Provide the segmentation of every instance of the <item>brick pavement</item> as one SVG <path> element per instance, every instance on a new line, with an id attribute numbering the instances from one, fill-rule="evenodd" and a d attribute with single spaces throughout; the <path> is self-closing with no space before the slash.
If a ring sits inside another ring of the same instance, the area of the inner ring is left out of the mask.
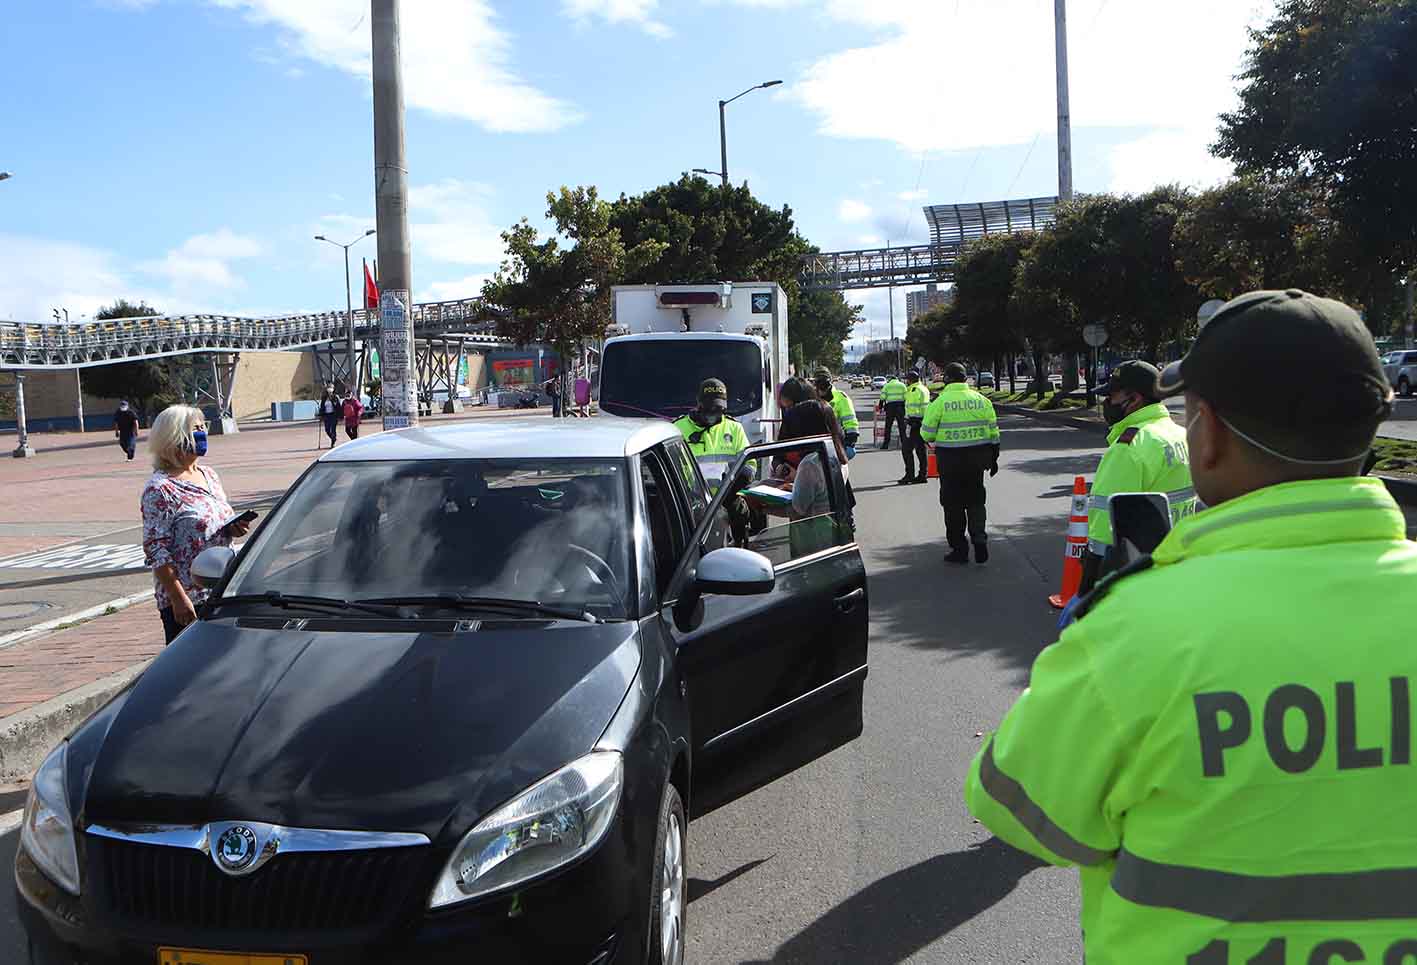
<path id="1" fill-rule="evenodd" d="M 0 720 L 149 659 L 164 647 L 161 622 L 153 603 L 140 602 L 121 611 L 0 650 Z"/>

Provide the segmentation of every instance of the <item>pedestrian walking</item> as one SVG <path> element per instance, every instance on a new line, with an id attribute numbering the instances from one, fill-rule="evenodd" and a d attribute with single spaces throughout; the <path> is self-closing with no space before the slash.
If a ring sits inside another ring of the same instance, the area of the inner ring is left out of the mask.
<path id="1" fill-rule="evenodd" d="M 1107 499 L 1113 494 L 1132 492 L 1165 492 L 1174 522 L 1196 510 L 1196 499 L 1192 484 L 1185 428 L 1174 422 L 1169 411 L 1156 397 L 1158 369 L 1142 360 L 1128 360 L 1117 366 L 1107 384 L 1103 410 L 1109 428 L 1108 445 L 1092 484 L 1089 503 L 1088 550 L 1083 560 L 1083 572 L 1078 593 L 1087 593 L 1112 565 L 1106 560 L 1114 545 Z"/>
<path id="2" fill-rule="evenodd" d="M 1029 685 L 976 756 L 965 786 L 971 812 L 1000 838 L 1054 864 L 1080 866 L 1085 957 L 1089 965 L 1340 962 L 1399 963 L 1417 958 L 1417 899 L 1405 883 L 1417 866 L 1417 785 L 1411 780 L 1414 665 L 1410 635 L 1393 631 L 1407 619 L 1417 575 L 1417 545 L 1405 539 L 1404 515 L 1381 481 L 1359 475 L 1379 425 L 1392 412 L 1392 394 L 1367 328 L 1357 312 L 1340 303 L 1294 290 L 1249 293 L 1226 303 L 1203 329 L 1186 358 L 1161 372 L 1157 397 L 1184 394 L 1190 472 L 1204 510 L 1181 519 L 1151 555 L 1104 580 L 1079 606 L 1075 621 L 1034 661 Z"/>
<path id="3" fill-rule="evenodd" d="M 943 562 L 954 564 L 968 564 L 972 544 L 975 562 L 984 564 L 989 558 L 984 474 L 997 475 L 1000 450 L 1000 436 L 994 407 L 986 397 L 968 386 L 966 369 L 960 363 L 951 363 L 945 368 L 945 387 L 927 409 L 922 424 L 922 436 L 926 443 L 935 447 L 940 489 L 940 502 L 945 518 L 946 537 L 950 550 Z"/>
<path id="4" fill-rule="evenodd" d="M 883 449 L 889 449 L 893 425 L 898 427 L 902 450 L 907 446 L 907 428 L 905 420 L 905 412 L 907 388 L 897 375 L 893 374 L 880 390 L 879 403 L 883 408 L 886 420 Z"/>
<path id="5" fill-rule="evenodd" d="M 147 435 L 154 471 L 145 484 L 141 499 L 145 561 L 154 574 L 154 593 L 167 643 L 171 643 L 181 630 L 196 619 L 196 607 L 206 594 L 191 579 L 191 563 L 207 547 L 228 545 L 233 537 L 245 536 L 250 523 L 235 522 L 236 513 L 229 504 L 216 472 L 199 461 L 208 453 L 205 418 L 199 409 L 179 404 L 165 409 L 154 421 Z"/>
<path id="6" fill-rule="evenodd" d="M 546 383 L 546 390 L 550 398 L 553 418 L 560 418 L 562 414 L 562 394 L 558 379 L 552 379 Z"/>
<path id="7" fill-rule="evenodd" d="M 332 383 L 327 383 L 318 404 L 317 413 L 332 447 L 337 443 L 337 429 L 342 413 L 342 403 Z"/>
<path id="8" fill-rule="evenodd" d="M 902 452 L 905 474 L 896 484 L 901 485 L 923 484 L 927 481 L 927 448 L 922 433 L 923 418 L 931 398 L 929 389 L 921 382 L 918 372 L 911 370 L 906 373 L 905 419 L 907 431 L 902 437 Z"/>
<path id="9" fill-rule="evenodd" d="M 113 418 L 115 436 L 126 455 L 127 461 L 132 461 L 135 457 L 137 436 L 139 429 L 139 421 L 137 415 L 130 406 L 127 400 L 120 400 L 118 407 Z"/>
<path id="10" fill-rule="evenodd" d="M 341 412 L 347 437 L 351 440 L 357 439 L 364 408 L 360 400 L 351 392 L 346 396 L 341 405 Z"/>

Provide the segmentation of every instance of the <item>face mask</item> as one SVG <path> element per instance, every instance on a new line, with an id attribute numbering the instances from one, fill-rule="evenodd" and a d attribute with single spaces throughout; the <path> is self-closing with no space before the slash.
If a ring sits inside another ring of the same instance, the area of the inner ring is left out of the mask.
<path id="1" fill-rule="evenodd" d="M 1114 426 L 1125 418 L 1128 413 L 1125 406 L 1107 401 L 1103 403 L 1103 416 L 1108 426 Z"/>
<path id="2" fill-rule="evenodd" d="M 199 457 L 205 456 L 208 451 L 208 437 L 205 430 L 195 430 L 193 433 L 194 453 Z"/>
<path id="3" fill-rule="evenodd" d="M 722 420 L 722 414 L 716 410 L 706 410 L 700 409 L 691 414 L 692 421 L 701 426 L 707 428 L 717 425 Z"/>

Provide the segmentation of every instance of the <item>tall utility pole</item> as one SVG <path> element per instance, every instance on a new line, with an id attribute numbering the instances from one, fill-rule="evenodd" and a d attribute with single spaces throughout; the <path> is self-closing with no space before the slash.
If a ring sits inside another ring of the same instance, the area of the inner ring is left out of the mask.
<path id="1" fill-rule="evenodd" d="M 411 258 L 407 217 L 408 200 L 399 22 L 399 0 L 371 0 L 372 60 L 377 243 L 378 259 L 382 263 L 380 297 L 382 417 L 384 430 L 418 425 L 417 386 L 413 371 L 414 346 L 411 307 Z"/>
<path id="2" fill-rule="evenodd" d="M 720 171 L 722 187 L 727 190 L 729 186 L 726 143 L 726 106 L 736 100 L 755 90 L 768 88 L 782 84 L 782 80 L 771 80 L 753 86 L 726 100 L 719 100 L 721 161 L 721 167 Z"/>
<path id="3" fill-rule="evenodd" d="M 350 282 L 349 249 L 364 238 L 375 233 L 375 229 L 370 229 L 347 245 L 335 242 L 323 235 L 315 235 L 315 240 L 324 241 L 342 249 L 344 256 L 347 310 L 346 321 L 346 389 L 358 399 L 363 389 L 355 363 L 354 330 L 352 315 L 352 300 Z"/>
<path id="4" fill-rule="evenodd" d="M 895 341 L 894 314 L 893 307 L 894 303 L 893 294 L 893 275 L 891 261 L 891 241 L 887 238 L 886 259 L 886 268 L 888 275 L 888 306 L 890 325 L 890 335 L 895 353 L 895 369 L 898 374 L 901 369 L 901 351 L 899 343 Z"/>
<path id="5" fill-rule="evenodd" d="M 1066 14 L 1066 0 L 1055 0 L 1055 20 L 1058 132 L 1059 197 L 1062 201 L 1071 200 L 1073 196 L 1073 182 L 1072 159 Z"/>

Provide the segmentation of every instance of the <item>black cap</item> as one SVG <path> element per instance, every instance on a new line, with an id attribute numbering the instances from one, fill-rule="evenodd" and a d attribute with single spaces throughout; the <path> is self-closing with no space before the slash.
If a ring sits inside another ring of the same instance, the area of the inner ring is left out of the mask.
<path id="1" fill-rule="evenodd" d="M 704 379 L 699 388 L 698 399 L 700 406 L 705 408 L 714 407 L 721 409 L 726 409 L 727 403 L 727 389 L 725 384 L 722 380 L 715 378 Z"/>
<path id="2" fill-rule="evenodd" d="M 1121 363 L 1113 370 L 1105 389 L 1108 394 L 1119 391 L 1128 390 L 1137 392 L 1148 399 L 1157 399 L 1156 386 L 1160 373 L 1156 367 L 1142 360 L 1129 360 Z"/>
<path id="3" fill-rule="evenodd" d="M 1166 367 L 1158 379 L 1157 394 L 1163 398 L 1189 391 L 1205 399 L 1232 428 L 1267 449 L 1294 460 L 1319 462 L 1361 458 L 1371 445 L 1379 424 L 1390 414 L 1393 396 L 1371 335 L 1356 311 L 1340 302 L 1294 289 L 1250 292 L 1226 303 L 1210 320 L 1185 358 Z"/>
<path id="4" fill-rule="evenodd" d="M 963 364 L 955 362 L 949 364 L 945 367 L 944 374 L 947 381 L 963 381 L 967 379 L 967 371 Z"/>
<path id="5" fill-rule="evenodd" d="M 918 381 L 920 377 L 918 372 L 914 370 L 909 370 L 904 374 L 905 381 L 912 382 Z"/>

